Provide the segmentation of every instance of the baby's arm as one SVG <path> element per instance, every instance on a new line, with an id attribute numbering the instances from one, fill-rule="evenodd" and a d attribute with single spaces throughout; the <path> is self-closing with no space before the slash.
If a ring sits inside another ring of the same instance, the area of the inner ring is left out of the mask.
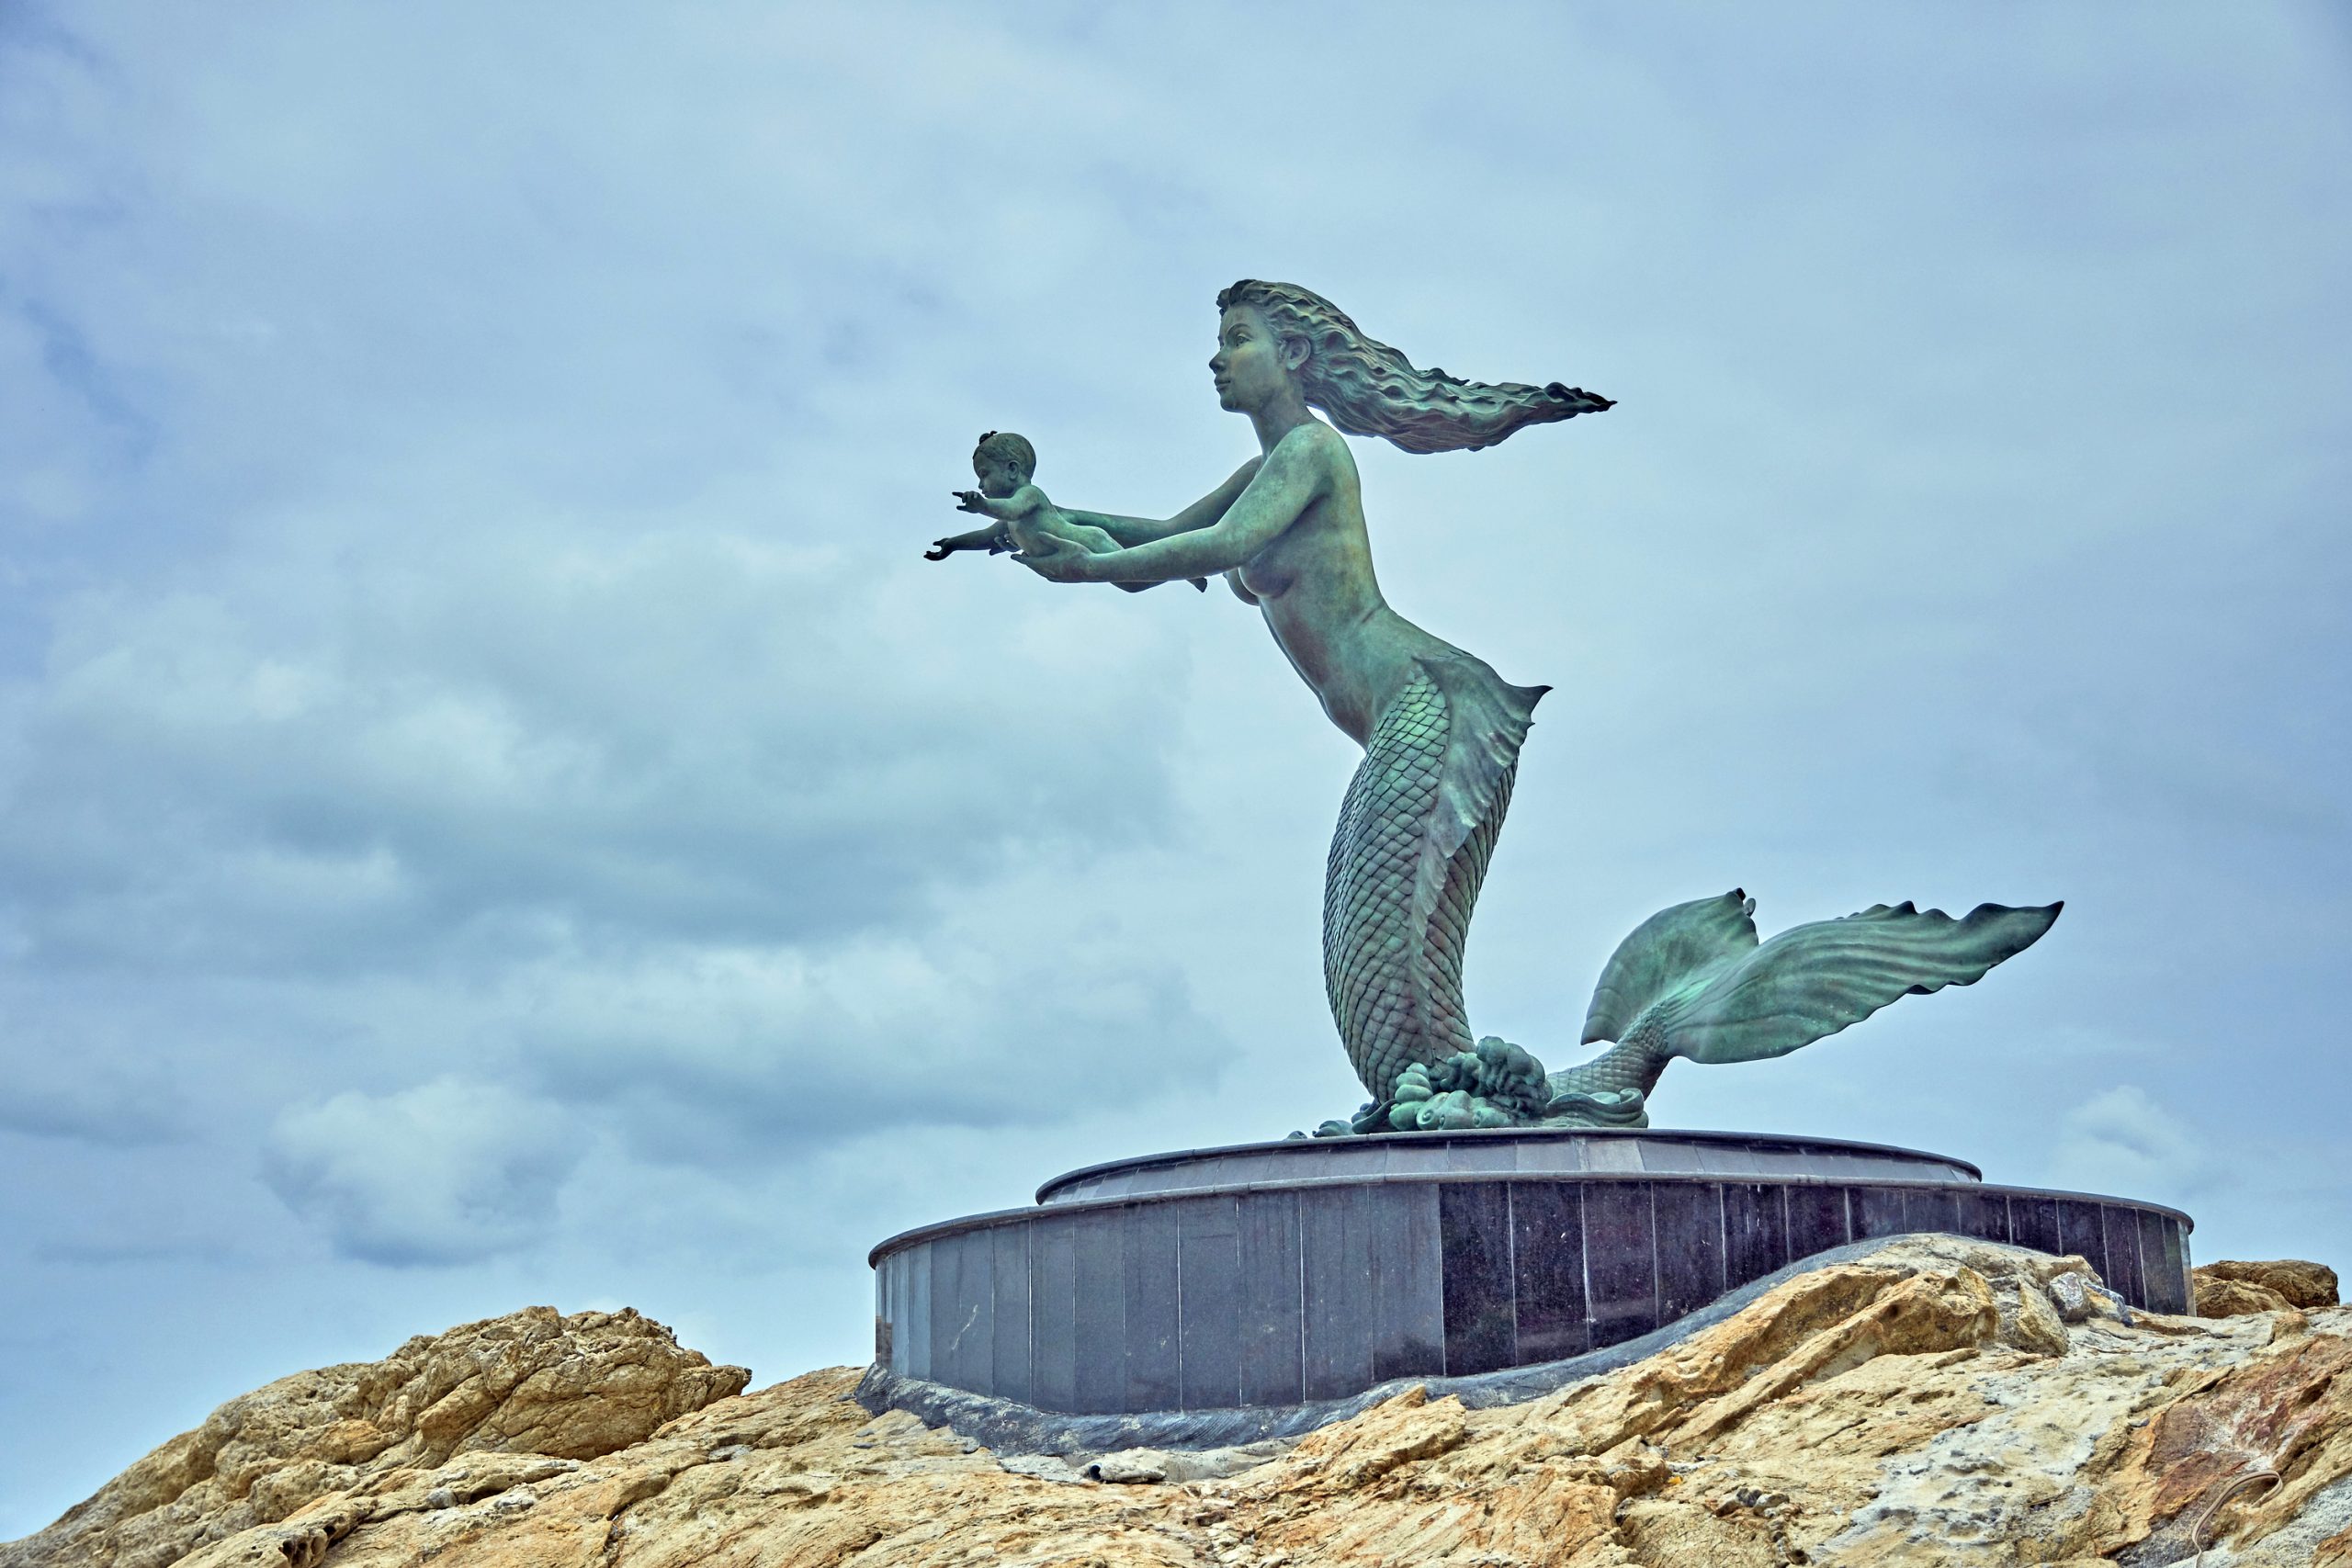
<path id="1" fill-rule="evenodd" d="M 954 491 L 959 510 L 989 516 L 1007 522 L 1023 519 L 1041 510 L 1054 511 L 1043 491 L 1034 484 L 1026 484 L 1004 498 L 991 498 L 978 491 Z"/>
<path id="2" fill-rule="evenodd" d="M 1010 547 L 1001 525 L 993 525 L 939 539 L 924 554 L 925 559 L 941 560 L 958 551 L 985 550 L 997 554 Z"/>

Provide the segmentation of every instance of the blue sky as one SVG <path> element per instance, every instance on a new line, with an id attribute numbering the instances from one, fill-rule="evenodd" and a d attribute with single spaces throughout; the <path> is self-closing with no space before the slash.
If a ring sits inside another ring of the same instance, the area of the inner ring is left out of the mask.
<path id="1" fill-rule="evenodd" d="M 1358 1101 L 1321 1001 L 1316 931 L 1323 844 L 1352 759 L 1246 609 L 1225 595 L 1054 588 L 1000 560 L 922 561 L 982 428 L 1022 430 L 1063 502 L 1164 514 L 1251 450 L 1206 387 L 1216 289 L 1241 275 L 1303 282 L 1422 362 L 1481 378 L 1572 381 L 1622 406 L 1474 456 L 1357 446 L 1384 582 L 1401 610 L 1524 682 L 1549 682 L 1471 954 L 1473 1022 L 1564 1065 L 1601 959 L 1654 908 L 1743 885 L 1768 931 L 1880 902 L 2069 901 L 2050 937 L 1978 987 L 1911 1002 L 1783 1062 L 1669 1074 L 1658 1122 L 1880 1139 L 1962 1155 L 2001 1180 L 2124 1192 L 2189 1208 L 2199 1255 L 2351 1258 L 2340 988 L 2348 916 L 2352 34 L 2338 11 L 2274 7 L 1482 7 L 1436 28 L 1426 7 L 357 6 L 285 12 L 101 5 L 0 8 L 0 1431 L 40 1434 L 0 1477 L 0 1536 L 32 1530 L 220 1401 L 277 1375 L 525 1304 L 639 1307 L 765 1382 L 865 1354 L 872 1241 L 944 1214 L 1015 1204 L 1057 1170 L 1120 1154 L 1282 1134 Z"/>

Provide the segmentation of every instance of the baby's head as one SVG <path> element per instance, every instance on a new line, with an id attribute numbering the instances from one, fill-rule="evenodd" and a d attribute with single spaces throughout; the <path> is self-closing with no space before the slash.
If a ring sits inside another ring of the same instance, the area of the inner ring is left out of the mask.
<path id="1" fill-rule="evenodd" d="M 1023 436 L 1013 433 L 990 431 L 980 436 L 973 456 L 973 466 L 982 494 L 991 499 L 1003 499 L 1032 481 L 1037 459 L 1033 446 Z"/>

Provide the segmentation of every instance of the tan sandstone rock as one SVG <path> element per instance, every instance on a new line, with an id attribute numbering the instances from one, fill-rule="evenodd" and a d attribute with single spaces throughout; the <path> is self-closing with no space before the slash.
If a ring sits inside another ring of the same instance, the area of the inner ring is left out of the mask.
<path id="1" fill-rule="evenodd" d="M 456 1445 L 417 1436 L 454 1388 L 421 1377 L 488 1324 L 407 1346 L 390 1361 L 313 1375 L 349 1388 L 416 1387 L 416 1398 L 331 1401 L 239 1461 L 246 1498 L 267 1490 L 287 1511 L 265 1520 L 180 1474 L 179 1546 L 132 1558 L 124 1531 L 164 1506 L 158 1451 L 50 1531 L 0 1551 L 5 1568 L 132 1562 L 200 1568 L 890 1568 L 988 1563 L 1150 1568 L 1746 1568 L 2185 1562 L 2202 1525 L 2210 1568 L 2352 1568 L 2352 1311 L 2212 1320 L 2108 1313 L 2063 1324 L 2043 1292 L 2083 1263 L 1939 1236 L 1804 1274 L 1657 1356 L 1518 1405 L 1476 1410 L 1418 1388 L 1303 1438 L 1218 1452 L 1003 1457 L 900 1413 L 872 1419 L 848 1400 L 857 1374 L 842 1368 L 730 1398 L 741 1377 L 669 1347 L 665 1361 L 704 1403 L 656 1426 L 644 1404 L 617 1422 L 592 1380 L 550 1378 L 531 1409 L 479 1418 Z M 598 1412 L 575 1427 L 560 1408 L 573 1402 Z"/>
<path id="2" fill-rule="evenodd" d="M 2223 1261 L 2198 1267 L 2191 1271 L 2199 1316 L 2223 1316 L 2290 1307 L 2304 1309 L 2339 1305 L 2339 1281 L 2334 1270 L 2313 1261 L 2288 1259 L 2259 1261 Z M 2276 1304 L 2245 1304 L 2267 1301 L 2275 1295 Z"/>
<path id="3" fill-rule="evenodd" d="M 2250 1314 L 2295 1311 L 2291 1303 L 2276 1290 L 2248 1281 L 2222 1279 L 2195 1280 L 2195 1312 L 2200 1317 L 2222 1318 Z"/>
<path id="4" fill-rule="evenodd" d="M 373 1492 L 446 1469 L 450 1495 L 497 1495 L 641 1441 L 664 1422 L 741 1391 L 751 1374 L 679 1347 L 668 1329 L 630 1311 L 563 1315 L 541 1306 L 410 1340 L 386 1359 L 299 1373 L 223 1404 L 197 1429 L 165 1443 L 39 1535 L 0 1547 L 0 1568 L 68 1562 L 91 1568 L 166 1568 L 210 1543 L 304 1514 L 325 1499 Z M 300 1552 L 285 1552 L 270 1565 L 304 1561 Z"/>

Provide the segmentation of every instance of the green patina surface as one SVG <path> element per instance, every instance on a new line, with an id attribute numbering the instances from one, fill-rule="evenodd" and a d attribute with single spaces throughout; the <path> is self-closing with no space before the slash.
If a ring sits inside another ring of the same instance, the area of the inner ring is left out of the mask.
<path id="1" fill-rule="evenodd" d="M 1250 419 L 1261 453 L 1182 513 L 1160 520 L 1055 507 L 1033 483 L 1035 454 L 1022 437 L 989 432 L 974 457 L 982 490 L 956 492 L 960 507 L 995 518 L 990 527 L 937 541 L 932 559 L 967 549 L 1003 551 L 1047 580 L 1141 588 L 1218 575 L 1264 622 L 1333 722 L 1365 749 L 1329 848 L 1324 916 L 1326 987 L 1341 1043 L 1372 1100 L 1350 1120 L 1323 1122 L 1318 1134 L 1520 1125 L 1644 1126 L 1649 1095 L 1668 1061 L 1743 1062 L 1781 1055 L 1856 1022 L 1904 995 L 1969 984 L 2042 935 L 2062 908 L 1981 906 L 1962 919 L 1903 904 L 1794 928 L 1760 942 L 1743 891 L 1673 906 L 1637 927 L 1605 965 L 1580 1037 L 1611 1048 L 1582 1065 L 1549 1073 L 1526 1049 L 1469 1031 L 1461 989 L 1470 917 L 1511 795 L 1519 752 L 1544 688 L 1511 685 L 1478 659 L 1407 621 L 1386 604 L 1374 577 L 1358 476 L 1344 434 L 1380 436 L 1412 453 L 1480 448 L 1528 426 L 1606 411 L 1611 400 L 1563 384 L 1476 383 L 1414 365 L 1319 296 L 1291 285 L 1246 280 L 1221 293 L 1212 381 L 1223 407 Z"/>

